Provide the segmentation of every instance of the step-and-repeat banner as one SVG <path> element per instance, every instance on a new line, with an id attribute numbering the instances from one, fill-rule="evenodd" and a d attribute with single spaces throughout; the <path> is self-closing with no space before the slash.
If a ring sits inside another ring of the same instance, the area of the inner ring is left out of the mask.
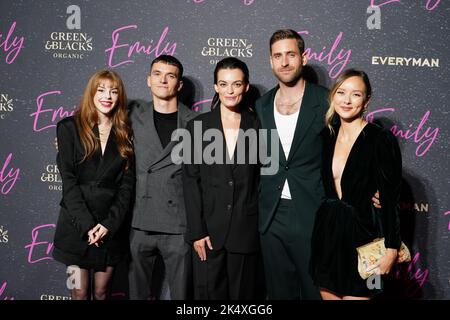
<path id="1" fill-rule="evenodd" d="M 98 69 L 112 68 L 123 77 L 129 98 L 151 100 L 146 82 L 150 61 L 161 54 L 175 55 L 185 66 L 185 84 L 181 99 L 198 112 L 207 111 L 213 94 L 213 69 L 218 60 L 228 56 L 238 57 L 249 65 L 252 87 L 261 95 L 276 84 L 269 63 L 269 38 L 274 31 L 281 28 L 290 28 L 299 32 L 305 39 L 309 64 L 308 77 L 327 88 L 343 70 L 350 67 L 361 68 L 368 73 L 373 85 L 373 98 L 370 106 L 369 121 L 379 121 L 396 135 L 402 149 L 404 182 L 401 205 L 402 237 L 412 251 L 412 262 L 402 266 L 390 275 L 392 284 L 391 296 L 415 299 L 450 299 L 450 250 L 449 137 L 449 105 L 450 7 L 448 1 L 434 0 L 313 0 L 213 0 L 91 1 L 85 0 L 63 1 L 1 0 L 0 9 L 0 299 L 69 299 L 66 283 L 65 267 L 51 258 L 52 242 L 59 209 L 62 185 L 56 164 L 55 126 L 58 121 L 74 112 L 89 77 Z M 113 287 L 113 299 L 127 298 L 126 265 L 117 273 Z"/>

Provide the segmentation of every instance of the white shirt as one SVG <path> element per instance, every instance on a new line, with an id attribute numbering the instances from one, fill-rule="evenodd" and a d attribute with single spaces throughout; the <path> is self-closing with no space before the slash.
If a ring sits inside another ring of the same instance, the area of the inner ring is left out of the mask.
<path id="1" fill-rule="evenodd" d="M 300 108 L 294 113 L 290 115 L 283 115 L 278 112 L 274 101 L 274 114 L 275 122 L 280 141 L 286 158 L 287 160 L 293 140 L 298 118 Z M 287 179 L 286 180 L 283 187 L 281 198 L 283 199 L 292 199 Z"/>

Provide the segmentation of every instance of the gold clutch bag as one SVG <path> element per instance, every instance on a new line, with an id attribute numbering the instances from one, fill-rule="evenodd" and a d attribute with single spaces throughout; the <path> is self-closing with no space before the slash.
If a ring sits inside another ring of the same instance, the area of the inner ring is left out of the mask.
<path id="1" fill-rule="evenodd" d="M 377 263 L 386 253 L 386 249 L 384 243 L 384 238 L 378 238 L 373 241 L 365 245 L 361 246 L 356 249 L 358 253 L 358 271 L 362 279 L 366 279 L 372 275 L 376 273 L 376 269 Z M 406 245 L 402 242 L 399 250 L 398 251 L 398 255 L 396 263 L 408 262 L 411 261 L 411 257 L 410 252 Z"/>

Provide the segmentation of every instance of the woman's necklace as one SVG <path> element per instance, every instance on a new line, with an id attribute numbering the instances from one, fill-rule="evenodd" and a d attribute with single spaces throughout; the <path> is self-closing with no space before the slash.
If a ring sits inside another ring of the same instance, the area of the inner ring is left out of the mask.
<path id="1" fill-rule="evenodd" d="M 99 130 L 99 138 L 102 143 L 106 143 L 108 139 L 112 127 L 112 123 L 111 123 L 107 125 L 100 125 L 98 126 Z"/>

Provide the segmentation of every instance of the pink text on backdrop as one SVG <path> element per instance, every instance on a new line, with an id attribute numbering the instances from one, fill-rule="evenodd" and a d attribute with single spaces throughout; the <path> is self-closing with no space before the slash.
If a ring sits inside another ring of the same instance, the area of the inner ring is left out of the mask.
<path id="1" fill-rule="evenodd" d="M 430 110 L 426 111 L 418 125 L 413 127 L 413 123 L 409 125 L 408 130 L 400 129 L 398 125 L 394 124 L 390 129 L 396 137 L 400 137 L 406 140 L 413 138 L 414 143 L 418 144 L 415 153 L 417 157 L 422 157 L 428 152 L 430 148 L 435 142 L 438 136 L 439 128 L 434 128 L 428 127 L 424 129 L 425 124 L 428 119 L 431 112 L 429 111 Z M 368 113 L 366 117 L 367 121 L 373 122 L 375 115 L 386 112 L 393 112 L 396 110 L 393 108 L 383 108 Z"/>
<path id="2" fill-rule="evenodd" d="M 19 38 L 16 35 L 12 40 L 11 38 L 15 28 L 16 24 L 15 20 L 11 26 L 6 37 L 0 44 L 0 49 L 4 49 L 2 50 L 7 54 L 5 58 L 5 62 L 8 64 L 12 64 L 15 60 L 23 47 L 24 40 L 24 36 Z M 0 34 L 0 42 L 2 38 L 2 34 Z"/>
<path id="3" fill-rule="evenodd" d="M 448 211 L 443 214 L 445 215 L 450 215 L 450 211 Z M 450 230 L 450 222 L 449 220 L 448 227 L 449 232 Z"/>
<path id="4" fill-rule="evenodd" d="M 400 0 L 377 0 L 379 1 L 374 0 L 370 0 L 370 4 L 373 8 L 374 7 L 376 6 L 381 7 L 388 4 L 395 3 L 400 3 Z M 435 9 L 439 4 L 442 1 L 440 0 L 425 0 L 425 8 L 430 11 Z"/>
<path id="5" fill-rule="evenodd" d="M 202 100 L 194 103 L 191 108 L 193 111 L 198 112 L 202 110 L 204 108 L 201 105 L 208 103 L 209 103 L 213 100 L 211 99 L 204 99 L 206 100 Z"/>
<path id="6" fill-rule="evenodd" d="M 306 48 L 304 53 L 308 58 L 308 60 L 315 60 L 321 62 L 327 62 L 325 63 L 332 67 L 329 71 L 329 76 L 333 79 L 337 78 L 344 69 L 348 63 L 350 59 L 352 51 L 351 49 L 346 50 L 342 49 L 338 49 L 344 33 L 340 31 L 329 50 L 326 46 L 323 46 L 322 51 L 318 52 L 314 52 L 312 48 Z M 303 30 L 305 31 L 297 31 L 300 35 L 304 34 L 308 35 L 310 31 Z"/>
<path id="7" fill-rule="evenodd" d="M 426 0 L 426 4 L 425 6 L 427 10 L 431 10 L 430 11 L 435 9 L 441 1 L 442 0 Z"/>
<path id="8" fill-rule="evenodd" d="M 406 272 L 402 273 L 399 269 L 395 274 L 395 278 L 400 279 L 409 286 L 406 287 L 406 293 L 408 297 L 414 297 L 419 290 L 423 287 L 426 280 L 429 274 L 428 268 L 425 268 L 422 272 L 421 268 L 415 269 L 415 273 L 413 270 L 420 256 L 420 252 L 417 252 L 412 259 L 408 265 Z"/>
<path id="9" fill-rule="evenodd" d="M 51 91 L 49 92 L 45 92 L 38 96 L 36 100 L 37 108 L 35 112 L 30 114 L 31 117 L 34 117 L 33 128 L 34 132 L 39 132 L 56 126 L 55 122 L 59 121 L 59 120 L 68 116 L 72 116 L 76 110 L 66 111 L 62 105 L 55 109 L 53 108 L 48 108 L 44 109 L 44 99 L 48 96 L 56 95 L 60 95 L 62 91 Z M 45 114 L 47 116 L 44 120 L 43 118 Z M 39 123 L 44 121 L 44 124 Z M 72 107 L 76 109 L 76 106 Z M 51 116 L 50 120 L 49 118 L 50 114 Z"/>
<path id="10" fill-rule="evenodd" d="M 381 7 L 388 4 L 393 3 L 400 2 L 400 0 L 380 0 L 378 1 L 374 0 L 370 0 L 370 6 L 373 7 L 378 6 L 376 7 Z"/>
<path id="11" fill-rule="evenodd" d="M 252 5 L 255 1 L 256 0 L 242 0 L 243 4 L 247 6 L 248 6 Z M 197 4 L 205 2 L 207 0 L 193 0 L 194 3 Z"/>
<path id="12" fill-rule="evenodd" d="M 11 168 L 10 167 L 8 171 L 8 166 L 9 166 L 13 155 L 11 152 L 7 157 L 4 163 L 0 172 L 0 181 L 1 187 L 0 192 L 5 195 L 9 193 L 12 189 L 17 181 L 17 180 L 19 176 L 20 170 L 18 167 L 17 169 Z"/>
<path id="13" fill-rule="evenodd" d="M 55 224 L 48 224 L 44 225 L 41 225 L 34 228 L 31 233 L 32 237 L 32 242 L 24 247 L 28 250 L 28 263 L 33 264 L 45 260 L 51 260 L 53 259 L 50 254 L 53 248 L 53 243 L 48 241 L 42 240 L 44 241 L 38 241 L 39 233 L 45 230 L 45 234 L 48 236 L 48 229 L 57 227 Z M 35 251 L 40 250 L 36 254 Z"/>
<path id="14" fill-rule="evenodd" d="M 123 35 L 123 32 L 132 29 L 137 29 L 137 25 L 129 25 L 114 30 L 111 35 L 112 41 L 111 47 L 105 50 L 108 56 L 108 67 L 114 68 L 124 64 L 134 63 L 134 60 L 131 59 L 133 55 L 140 54 L 153 55 L 157 57 L 163 54 L 174 55 L 177 45 L 176 43 L 164 42 L 170 28 L 166 26 L 163 30 L 157 43 L 154 46 L 154 41 L 152 38 L 147 45 L 142 45 L 141 42 L 137 41 L 132 44 L 128 42 L 127 37 Z M 128 50 L 126 55 L 128 59 L 124 59 L 124 53 L 121 51 L 125 51 Z"/>
<path id="15" fill-rule="evenodd" d="M 7 283 L 5 280 L 2 285 L 0 287 L 0 300 L 14 300 L 14 297 L 8 297 L 5 293 L 7 287 Z M 3 298 L 4 293 L 5 295 Z"/>

